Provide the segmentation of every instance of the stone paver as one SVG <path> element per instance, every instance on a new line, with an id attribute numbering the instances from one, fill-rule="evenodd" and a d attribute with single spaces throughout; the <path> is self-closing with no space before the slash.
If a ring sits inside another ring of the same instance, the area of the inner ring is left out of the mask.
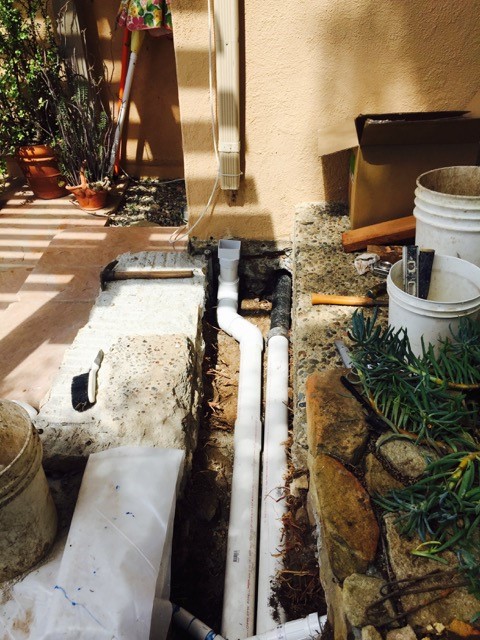
<path id="1" fill-rule="evenodd" d="M 365 450 L 369 435 L 362 406 L 345 388 L 340 381 L 340 376 L 347 373 L 346 368 L 314 373 L 309 376 L 306 382 L 306 389 L 307 437 L 309 448 L 313 456 L 321 452 L 326 453 L 347 463 L 358 464 Z"/>
<path id="2" fill-rule="evenodd" d="M 0 348 L 3 356 L 0 362 L 0 397 L 25 401 L 38 408 L 50 388 L 66 349 L 73 341 L 79 329 L 87 322 L 90 310 L 100 290 L 100 273 L 104 266 L 124 252 L 148 250 L 170 252 L 172 248 L 168 241 L 173 229 L 167 228 L 78 227 L 64 230 L 57 234 L 18 292 L 18 301 L 13 303 L 0 314 Z M 178 242 L 176 246 L 176 253 L 186 251 L 186 242 Z"/>
<path id="3" fill-rule="evenodd" d="M 379 538 L 379 528 L 367 493 L 360 483 L 340 462 L 325 454 L 320 454 L 315 457 L 309 457 L 310 463 L 311 495 L 317 512 L 320 516 L 322 544 L 325 548 L 333 574 L 340 582 L 353 573 L 364 573 L 374 559 Z"/>

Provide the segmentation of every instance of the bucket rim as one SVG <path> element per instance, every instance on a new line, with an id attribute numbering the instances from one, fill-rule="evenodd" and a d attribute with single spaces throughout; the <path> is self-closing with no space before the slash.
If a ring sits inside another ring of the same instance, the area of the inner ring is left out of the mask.
<path id="1" fill-rule="evenodd" d="M 457 165 L 453 166 L 441 167 L 432 169 L 421 174 L 417 177 L 416 182 L 417 188 L 421 189 L 435 195 L 442 195 L 457 200 L 472 200 L 470 201 L 480 200 L 480 195 L 474 195 L 452 194 L 441 191 L 431 189 L 421 184 L 420 180 L 428 175 L 449 169 L 478 169 L 479 175 L 480 178 L 480 166 L 474 165 Z"/>
<path id="2" fill-rule="evenodd" d="M 445 307 L 445 312 L 460 312 L 459 306 L 467 305 L 480 307 L 480 293 L 474 297 L 453 301 L 437 301 L 419 298 L 402 290 L 393 280 L 392 273 L 398 271 L 403 263 L 403 259 L 394 264 L 390 270 L 387 277 L 387 291 L 393 291 L 395 295 L 411 307 L 415 314 L 415 309 L 436 311 L 436 306 L 441 305 Z M 435 258 L 440 258 L 445 262 L 454 264 L 464 263 L 471 266 L 474 272 L 477 271 L 479 285 L 480 287 L 480 267 L 466 260 L 452 256 L 436 253 Z"/>
<path id="3" fill-rule="evenodd" d="M 18 407 L 26 414 L 26 420 L 27 430 L 25 439 L 21 447 L 18 452 L 15 456 L 0 472 L 0 481 L 12 468 L 18 460 L 22 457 L 26 450 L 29 446 L 33 436 L 33 431 L 34 427 L 28 415 L 22 407 Z"/>

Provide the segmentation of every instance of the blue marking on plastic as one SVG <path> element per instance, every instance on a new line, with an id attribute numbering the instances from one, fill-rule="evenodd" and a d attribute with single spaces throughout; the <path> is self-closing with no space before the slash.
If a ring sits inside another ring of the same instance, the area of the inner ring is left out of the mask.
<path id="1" fill-rule="evenodd" d="M 61 591 L 67 601 L 71 603 L 72 606 L 78 606 L 83 609 L 84 609 L 87 614 L 100 626 L 105 629 L 104 625 L 89 611 L 87 607 L 81 603 L 75 601 L 70 598 L 66 592 L 64 588 L 58 585 L 55 585 L 54 589 Z"/>
<path id="2" fill-rule="evenodd" d="M 206 635 L 204 640 L 213 640 L 216 636 L 217 634 L 212 630 L 210 630 L 207 635 Z"/>

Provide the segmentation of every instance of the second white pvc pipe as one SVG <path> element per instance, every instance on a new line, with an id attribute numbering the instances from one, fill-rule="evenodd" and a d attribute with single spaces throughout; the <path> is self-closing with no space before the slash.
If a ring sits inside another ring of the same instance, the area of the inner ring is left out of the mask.
<path id="1" fill-rule="evenodd" d="M 285 476 L 287 468 L 287 460 L 285 443 L 288 438 L 288 385 L 289 341 L 285 335 L 274 335 L 268 339 L 268 353 L 265 422 L 262 481 L 258 583 L 256 633 L 261 634 L 267 632 L 275 626 L 274 611 L 271 604 L 273 594 L 272 583 L 283 566 L 281 555 L 283 525 L 282 518 L 287 509 L 285 493 Z M 279 606 L 276 611 L 281 623 L 285 622 L 285 613 Z"/>

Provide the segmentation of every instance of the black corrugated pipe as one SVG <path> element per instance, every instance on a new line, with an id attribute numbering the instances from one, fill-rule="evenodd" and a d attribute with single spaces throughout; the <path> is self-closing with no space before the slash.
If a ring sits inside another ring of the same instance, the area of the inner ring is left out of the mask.
<path id="1" fill-rule="evenodd" d="M 292 288 L 292 281 L 291 274 L 286 270 L 278 270 L 275 275 L 276 281 L 274 287 L 272 300 L 271 323 L 271 327 L 269 337 L 273 335 L 287 335 L 290 327 L 291 302 Z"/>

